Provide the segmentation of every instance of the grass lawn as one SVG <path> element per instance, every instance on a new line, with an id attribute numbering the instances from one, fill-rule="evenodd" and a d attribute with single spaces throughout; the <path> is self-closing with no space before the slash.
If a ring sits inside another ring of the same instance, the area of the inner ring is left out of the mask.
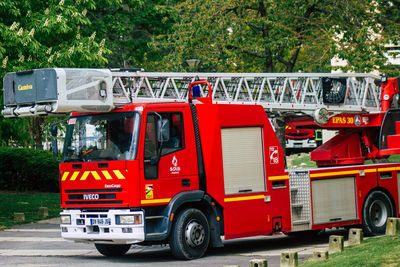
<path id="1" fill-rule="evenodd" d="M 60 210 L 60 197 L 59 193 L 46 193 L 26 192 L 22 193 L 18 192 L 10 192 L 0 191 L 0 230 L 7 228 L 16 224 L 13 220 L 13 216 L 14 212 L 21 212 L 25 213 L 25 223 L 34 222 L 43 219 L 38 216 L 38 208 L 43 206 L 44 207 L 48 207 L 49 213 L 49 218 L 56 217 L 59 215 Z"/>
<path id="2" fill-rule="evenodd" d="M 344 252 L 330 255 L 328 260 L 322 261 L 311 261 L 300 264 L 301 267 L 331 267 L 335 266 L 345 267 L 349 266 L 354 267 L 358 266 L 367 267 L 376 267 L 374 266 L 389 267 L 400 266 L 400 235 L 395 236 L 384 236 L 366 239 L 361 245 L 346 247 Z"/>

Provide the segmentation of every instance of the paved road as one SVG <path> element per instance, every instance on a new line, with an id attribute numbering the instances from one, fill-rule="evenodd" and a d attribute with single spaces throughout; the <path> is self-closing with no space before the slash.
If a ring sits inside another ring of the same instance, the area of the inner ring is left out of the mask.
<path id="1" fill-rule="evenodd" d="M 208 252 L 203 258 L 191 261 L 177 261 L 170 253 L 168 246 L 154 246 L 148 247 L 134 246 L 125 256 L 117 258 L 107 258 L 99 254 L 91 244 L 82 244 L 65 241 L 60 237 L 58 218 L 31 224 L 20 225 L 4 231 L 0 231 L 0 266 L 48 266 L 71 265 L 100 266 L 122 266 L 126 265 L 135 266 L 208 266 L 216 266 L 233 265 L 248 266 L 250 260 L 256 258 L 266 258 L 270 267 L 279 266 L 281 251 L 297 251 L 299 255 L 299 260 L 302 261 L 311 256 L 313 250 L 326 250 L 329 237 L 327 233 L 311 239 L 296 239 L 282 235 L 269 237 L 248 238 L 224 242 L 224 248 L 214 249 Z M 346 235 L 345 231 L 336 231 L 329 233 Z"/>

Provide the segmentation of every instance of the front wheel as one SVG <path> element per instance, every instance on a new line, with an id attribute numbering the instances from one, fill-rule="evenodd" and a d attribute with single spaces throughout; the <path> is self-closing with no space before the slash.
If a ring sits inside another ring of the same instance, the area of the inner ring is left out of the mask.
<path id="1" fill-rule="evenodd" d="M 169 242 L 172 253 L 175 257 L 182 259 L 194 259 L 199 258 L 204 255 L 208 247 L 210 238 L 210 228 L 207 219 L 203 213 L 197 209 L 191 208 L 182 211 L 177 217 L 172 227 L 171 233 L 169 238 Z"/>
<path id="2" fill-rule="evenodd" d="M 99 253 L 100 253 L 105 256 L 110 257 L 116 257 L 124 255 L 130 249 L 131 245 L 129 244 L 116 244 L 118 245 L 112 244 L 95 244 L 95 246 Z"/>
<path id="3" fill-rule="evenodd" d="M 380 235 L 385 233 L 386 228 L 386 224 L 388 217 L 394 217 L 394 211 L 392 203 L 388 195 L 381 191 L 374 191 L 368 195 L 364 203 L 362 216 L 363 228 L 365 233 L 369 235 Z"/>

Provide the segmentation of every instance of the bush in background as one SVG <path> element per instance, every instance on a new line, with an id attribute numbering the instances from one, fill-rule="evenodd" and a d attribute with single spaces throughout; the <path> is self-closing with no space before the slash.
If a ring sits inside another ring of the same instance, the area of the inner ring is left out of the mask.
<path id="1" fill-rule="evenodd" d="M 0 190 L 17 191 L 30 191 L 53 192 L 58 192 L 59 189 L 58 162 L 52 159 L 52 154 L 48 151 L 23 148 L 0 147 Z"/>

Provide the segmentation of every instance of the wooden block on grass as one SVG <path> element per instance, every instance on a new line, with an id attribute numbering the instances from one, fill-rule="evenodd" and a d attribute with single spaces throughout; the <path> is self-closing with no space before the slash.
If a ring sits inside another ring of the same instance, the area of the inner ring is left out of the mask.
<path id="1" fill-rule="evenodd" d="M 351 228 L 349 231 L 348 236 L 348 241 L 349 245 L 358 245 L 362 243 L 363 241 L 363 233 L 362 229 L 355 228 Z"/>
<path id="2" fill-rule="evenodd" d="M 333 235 L 331 235 L 329 239 L 329 254 L 340 252 L 342 252 L 344 248 L 344 241 L 343 236 Z"/>
<path id="3" fill-rule="evenodd" d="M 253 259 L 249 261 L 249 267 L 268 267 L 268 264 L 266 259 Z"/>
<path id="4" fill-rule="evenodd" d="M 24 222 L 25 220 L 25 214 L 23 213 L 14 213 L 14 221 L 17 222 Z"/>
<path id="5" fill-rule="evenodd" d="M 328 251 L 314 251 L 313 254 L 313 259 L 314 261 L 318 261 L 325 260 L 329 258 L 328 253 Z"/>
<path id="6" fill-rule="evenodd" d="M 294 267 L 298 266 L 298 253 L 296 252 L 283 252 L 282 254 L 281 252 L 280 266 L 283 267 Z"/>
<path id="7" fill-rule="evenodd" d="M 400 234 L 400 218 L 396 218 L 390 217 L 387 219 L 386 230 L 386 235 L 395 235 Z"/>
<path id="8" fill-rule="evenodd" d="M 39 207 L 38 211 L 38 215 L 42 218 L 47 218 L 48 216 L 48 208 L 46 207 Z"/>

